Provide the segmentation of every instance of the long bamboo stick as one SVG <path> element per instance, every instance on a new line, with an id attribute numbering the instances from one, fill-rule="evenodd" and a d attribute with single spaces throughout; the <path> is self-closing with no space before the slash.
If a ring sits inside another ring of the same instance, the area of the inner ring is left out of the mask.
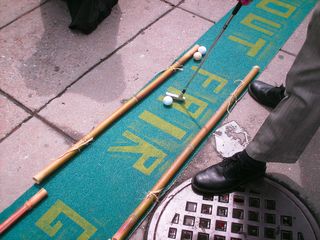
<path id="1" fill-rule="evenodd" d="M 5 231 L 11 226 L 18 220 L 28 211 L 30 210 L 36 205 L 43 199 L 47 196 L 47 191 L 43 188 L 39 191 L 27 201 L 24 204 L 21 208 L 20 208 L 7 219 L 2 223 L 0 225 L 0 234 L 1 234 Z"/>
<path id="2" fill-rule="evenodd" d="M 229 109 L 235 102 L 240 95 L 246 87 L 253 79 L 258 73 L 260 69 L 258 66 L 254 66 L 234 92 L 230 96 L 222 105 L 218 110 L 209 120 L 205 125 L 197 134 L 184 150 L 177 158 L 166 172 L 162 176 L 149 193 L 114 235 L 112 240 L 123 240 L 128 234 L 134 226 L 150 207 L 157 199 L 157 197 L 170 181 L 185 162 L 188 158 L 199 145 L 204 138 L 204 137 L 208 135 L 211 131 L 222 118 Z"/>
<path id="3" fill-rule="evenodd" d="M 140 101 L 150 94 L 153 90 L 161 84 L 177 70 L 175 69 L 181 68 L 186 61 L 192 57 L 194 53 L 198 50 L 199 46 L 200 45 L 196 45 L 188 51 L 179 59 L 158 77 L 133 97 L 127 102 L 119 108 L 110 116 L 102 122 L 99 125 L 86 135 L 74 145 L 64 154 L 55 160 L 45 168 L 38 173 L 33 177 L 34 181 L 39 185 L 43 180 L 68 161 L 82 148 L 106 129 L 116 121 L 123 115 Z"/>

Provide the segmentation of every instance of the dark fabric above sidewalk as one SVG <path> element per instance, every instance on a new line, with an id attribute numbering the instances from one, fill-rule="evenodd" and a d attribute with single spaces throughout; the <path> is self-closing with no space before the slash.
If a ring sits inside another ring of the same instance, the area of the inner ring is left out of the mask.
<path id="1" fill-rule="evenodd" d="M 106 17 L 110 15 L 113 6 L 117 4 L 119 0 L 67 0 L 67 4 L 72 18 L 72 21 L 69 27 L 72 29 L 80 30 L 82 33 L 88 34 L 95 30 L 99 23 L 101 23 Z"/>

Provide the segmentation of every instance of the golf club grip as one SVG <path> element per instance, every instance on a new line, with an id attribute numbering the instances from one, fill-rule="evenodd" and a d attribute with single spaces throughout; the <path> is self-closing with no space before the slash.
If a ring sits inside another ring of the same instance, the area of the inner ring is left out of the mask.
<path id="1" fill-rule="evenodd" d="M 239 0 L 237 4 L 234 8 L 232 12 L 232 15 L 236 15 L 240 9 L 241 9 L 242 5 L 241 1 Z"/>

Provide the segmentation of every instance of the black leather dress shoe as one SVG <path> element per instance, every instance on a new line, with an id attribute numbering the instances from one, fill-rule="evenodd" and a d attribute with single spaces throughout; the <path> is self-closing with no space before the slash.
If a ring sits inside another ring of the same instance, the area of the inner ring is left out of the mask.
<path id="1" fill-rule="evenodd" d="M 266 163 L 262 162 L 256 161 L 249 157 L 245 151 L 237 153 L 231 157 L 225 159 L 221 162 L 210 167 L 200 172 L 193 177 L 192 182 L 192 187 L 195 192 L 205 194 L 219 194 L 231 192 L 239 186 L 264 176 L 266 169 Z"/>
<path id="2" fill-rule="evenodd" d="M 285 96 L 284 91 L 285 93 L 285 88 L 282 84 L 280 87 L 276 87 L 265 83 L 260 81 L 254 81 L 249 85 L 248 90 L 249 94 L 259 103 L 263 105 L 271 108 L 275 108 L 277 105 Z"/>

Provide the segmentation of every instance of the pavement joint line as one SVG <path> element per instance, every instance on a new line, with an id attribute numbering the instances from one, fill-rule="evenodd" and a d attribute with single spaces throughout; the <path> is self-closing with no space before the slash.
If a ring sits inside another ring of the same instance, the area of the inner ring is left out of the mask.
<path id="1" fill-rule="evenodd" d="M 43 2 L 31 9 L 17 17 L 4 25 L 0 27 L 0 31 L 1 30 L 5 28 L 21 18 L 25 16 L 30 13 L 39 8 L 50 1 L 51 0 L 44 0 Z"/>
<path id="2" fill-rule="evenodd" d="M 12 129 L 7 133 L 6 133 L 4 137 L 0 138 L 0 143 L 4 141 L 6 139 L 17 130 L 25 123 L 31 119 L 32 119 L 34 114 L 33 111 L 24 105 L 12 96 L 4 91 L 0 88 L 0 94 L 7 98 L 10 101 L 18 107 L 24 110 L 29 116 L 22 120 L 17 126 Z"/>
<path id="3" fill-rule="evenodd" d="M 7 98 L 8 100 L 12 102 L 16 105 L 21 108 L 26 112 L 31 115 L 35 114 L 34 113 L 34 112 L 19 101 L 9 94 L 5 92 L 5 91 L 0 88 L 0 94 Z"/>
<path id="4" fill-rule="evenodd" d="M 146 26 L 142 28 L 135 34 L 129 39 L 114 50 L 105 57 L 100 59 L 100 61 L 99 61 L 93 65 L 87 70 L 78 77 L 72 82 L 68 85 L 59 93 L 54 97 L 51 99 L 36 111 L 38 113 L 54 100 L 60 97 L 71 87 L 80 80 L 86 75 L 115 54 L 138 37 L 142 33 L 165 16 L 178 7 L 178 5 L 185 1 L 183 0 L 176 6 L 173 6 L 162 14 L 157 18 Z"/>
<path id="5" fill-rule="evenodd" d="M 68 139 L 68 141 L 71 141 L 72 143 L 73 144 L 77 142 L 79 140 L 77 140 L 65 132 L 61 129 L 45 118 L 36 113 L 35 112 L 34 117 L 35 117 L 39 120 L 41 121 L 53 129 L 61 135 Z"/>
<path id="6" fill-rule="evenodd" d="M 168 4 L 173 7 L 175 6 L 177 6 L 172 3 L 165 0 L 160 0 L 160 1 L 165 3 Z"/>
<path id="7" fill-rule="evenodd" d="M 176 7 L 177 7 L 186 1 L 184 0 L 180 0 L 180 3 L 179 1 L 177 5 L 176 3 Z"/>
<path id="8" fill-rule="evenodd" d="M 196 13 L 182 7 L 177 5 L 178 8 L 193 15 L 198 17 L 202 19 L 210 22 L 214 24 L 216 24 L 216 22 L 206 17 L 200 15 Z"/>
<path id="9" fill-rule="evenodd" d="M 0 138 L 0 144 L 12 134 L 22 126 L 22 124 L 26 123 L 28 121 L 34 117 L 31 115 L 29 116 L 22 121 L 10 131 L 7 133 L 6 133 L 4 137 Z"/>
<path id="10" fill-rule="evenodd" d="M 27 117 L 22 121 L 15 127 L 10 131 L 2 138 L 0 138 L 0 143 L 2 142 L 17 130 L 25 123 L 27 122 L 34 117 L 41 121 L 64 137 L 68 139 L 68 141 L 70 141 L 74 143 L 77 141 L 72 137 L 59 128 L 49 121 L 38 114 L 37 111 L 33 111 L 20 102 L 12 96 L 1 89 L 0 90 L 0 94 L 7 98 L 10 101 L 20 108 L 22 108 L 25 112 L 29 114 L 29 116 Z"/>
<path id="11" fill-rule="evenodd" d="M 283 52 L 291 56 L 296 57 L 297 57 L 297 54 L 292 53 L 281 48 L 279 51 L 279 52 Z"/>

